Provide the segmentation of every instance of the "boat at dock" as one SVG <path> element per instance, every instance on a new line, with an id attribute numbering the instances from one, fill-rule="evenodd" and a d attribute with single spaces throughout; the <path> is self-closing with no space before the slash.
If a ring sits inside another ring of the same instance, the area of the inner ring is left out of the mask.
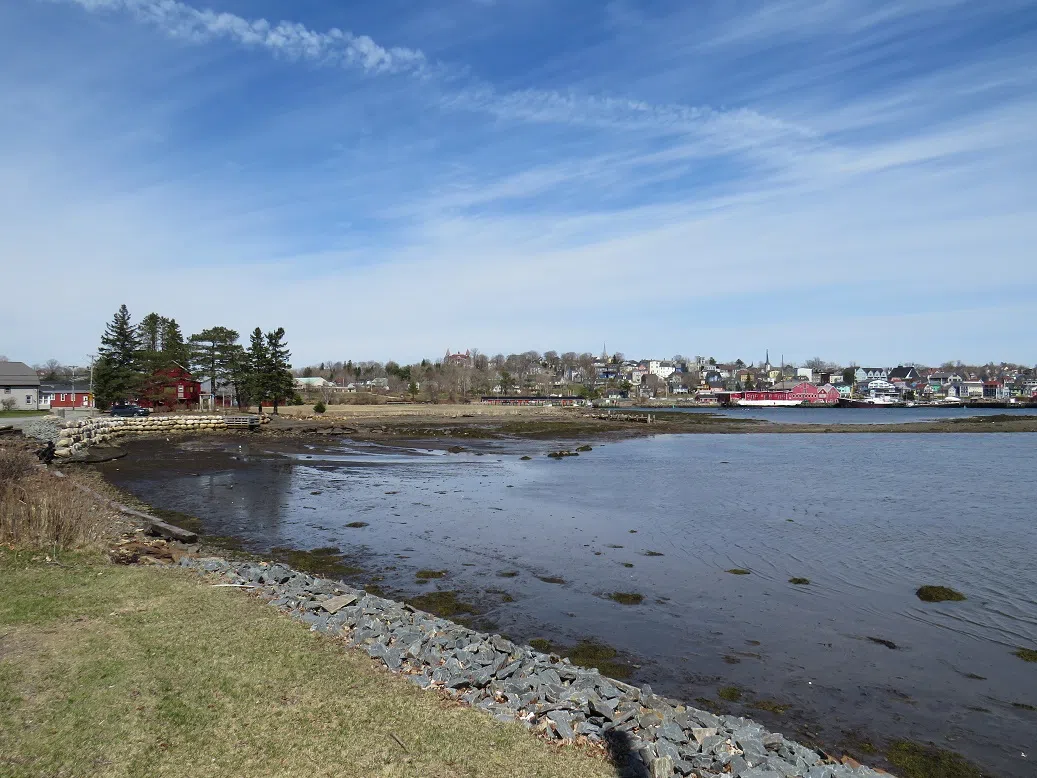
<path id="1" fill-rule="evenodd" d="M 907 407 L 906 402 L 888 397 L 880 396 L 869 398 L 848 398 L 840 399 L 839 403 L 839 407 L 852 408 L 898 408 Z"/>

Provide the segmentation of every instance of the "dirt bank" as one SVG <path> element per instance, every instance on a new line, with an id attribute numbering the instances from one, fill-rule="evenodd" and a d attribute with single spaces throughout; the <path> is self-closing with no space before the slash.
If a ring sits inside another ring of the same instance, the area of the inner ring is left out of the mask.
<path id="1" fill-rule="evenodd" d="M 1037 432 L 1037 416 L 1004 415 L 888 424 L 804 424 L 776 423 L 753 419 L 739 419 L 705 413 L 605 411 L 582 409 L 463 406 L 402 405 L 398 406 L 339 406 L 320 416 L 313 415 L 310 409 L 290 409 L 294 412 L 278 417 L 262 434 L 310 436 L 345 435 L 358 440 L 420 440 L 436 438 L 460 439 L 568 439 L 608 437 L 617 438 L 662 434 L 756 434 L 948 433 Z"/>

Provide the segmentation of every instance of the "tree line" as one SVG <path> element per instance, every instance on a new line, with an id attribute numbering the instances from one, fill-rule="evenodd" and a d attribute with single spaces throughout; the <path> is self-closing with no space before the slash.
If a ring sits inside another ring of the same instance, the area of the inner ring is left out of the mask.
<path id="1" fill-rule="evenodd" d="M 99 407 L 106 408 L 117 403 L 140 399 L 156 405 L 173 406 L 177 400 L 176 385 L 183 372 L 199 382 L 209 381 L 214 396 L 228 391 L 237 407 L 248 408 L 253 404 L 272 403 L 275 410 L 294 395 L 294 382 L 284 328 L 264 333 L 258 326 L 250 335 L 247 347 L 239 342 L 239 333 L 227 327 L 213 326 L 185 338 L 175 319 L 151 313 L 134 326 L 127 305 L 122 305 L 107 325 L 101 341 L 93 373 L 94 394 Z"/>

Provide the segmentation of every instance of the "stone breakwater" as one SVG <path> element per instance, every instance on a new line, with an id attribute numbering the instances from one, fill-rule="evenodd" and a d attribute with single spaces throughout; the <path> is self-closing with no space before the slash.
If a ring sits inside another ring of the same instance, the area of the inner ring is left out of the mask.
<path id="1" fill-rule="evenodd" d="M 218 415 L 171 416 L 124 417 L 123 418 L 101 417 L 67 422 L 58 430 L 55 455 L 60 458 L 72 457 L 92 445 L 105 445 L 124 435 L 132 433 L 187 432 L 226 430 L 230 428 L 226 417 Z M 268 423 L 269 419 L 265 416 L 260 419 L 262 423 Z"/>
<path id="2" fill-rule="evenodd" d="M 565 659 L 520 646 L 500 636 L 477 632 L 402 604 L 329 580 L 302 573 L 280 564 L 230 562 L 224 559 L 183 557 L 179 566 L 222 577 L 225 582 L 252 589 L 272 605 L 319 633 L 340 637 L 423 689 L 438 689 L 505 722 L 518 722 L 550 740 L 571 741 L 581 738 L 608 746 L 626 776 L 660 778 L 674 776 L 707 778 L 861 778 L 880 775 L 870 768 L 836 763 L 826 755 L 767 731 L 757 723 L 741 717 L 713 715 L 653 693 L 649 686 L 637 687 L 601 676 L 597 670 L 577 667 Z"/>

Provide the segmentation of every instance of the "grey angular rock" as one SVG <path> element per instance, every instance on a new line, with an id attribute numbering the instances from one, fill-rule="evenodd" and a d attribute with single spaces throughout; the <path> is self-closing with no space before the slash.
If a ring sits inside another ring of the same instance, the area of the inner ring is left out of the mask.
<path id="1" fill-rule="evenodd" d="M 664 738 L 678 744 L 687 742 L 688 739 L 684 732 L 675 721 L 669 720 L 664 722 L 657 730 L 656 736 L 660 738 Z"/>
<path id="2" fill-rule="evenodd" d="M 733 774 L 738 776 L 738 778 L 782 778 L 781 774 L 769 769 L 756 767 L 758 768 L 752 768 Z"/>
<path id="3" fill-rule="evenodd" d="M 715 727 L 694 727 L 690 730 L 692 738 L 698 743 L 701 744 L 708 738 L 717 736 L 719 730 Z"/>
<path id="4" fill-rule="evenodd" d="M 320 605 L 323 609 L 332 614 L 336 614 L 341 610 L 346 607 L 354 604 L 358 601 L 358 597 L 354 594 L 343 594 L 324 601 Z"/>
<path id="5" fill-rule="evenodd" d="M 669 757 L 672 762 L 680 761 L 681 757 L 678 747 L 675 743 L 663 738 L 659 738 L 654 744 L 657 754 L 661 757 Z"/>
<path id="6" fill-rule="evenodd" d="M 608 700 L 603 700 L 596 696 L 591 696 L 588 701 L 588 707 L 591 712 L 608 720 L 614 720 L 616 707 L 614 701 Z"/>
<path id="7" fill-rule="evenodd" d="M 570 719 L 568 715 L 562 711 L 553 711 L 546 714 L 546 717 L 554 724 L 555 732 L 564 740 L 571 740 L 575 738 L 575 734 L 571 726 Z"/>
<path id="8" fill-rule="evenodd" d="M 652 760 L 650 767 L 652 778 L 671 778 L 674 771 L 674 760 L 667 756 L 663 756 Z"/>

